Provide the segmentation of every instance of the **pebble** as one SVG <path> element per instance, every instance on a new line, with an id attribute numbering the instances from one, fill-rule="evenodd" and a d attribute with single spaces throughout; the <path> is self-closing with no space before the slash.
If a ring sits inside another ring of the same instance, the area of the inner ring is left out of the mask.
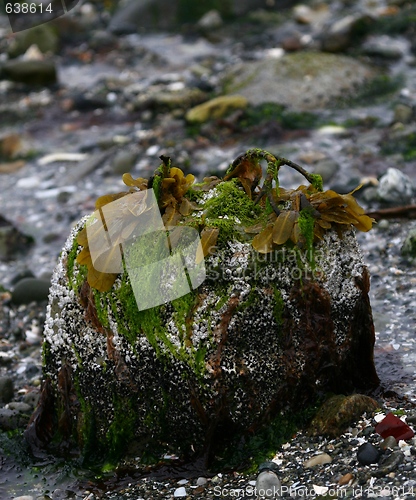
<path id="1" fill-rule="evenodd" d="M 28 304 L 33 301 L 38 302 L 46 301 L 48 298 L 50 285 L 49 281 L 37 278 L 24 278 L 17 283 L 13 289 L 11 299 L 13 303 L 19 305 L 24 304 Z"/>
<path id="2" fill-rule="evenodd" d="M 32 86 L 47 86 L 57 84 L 57 72 L 54 62 L 47 60 L 22 60 L 11 60 L 4 63 L 0 64 L 0 79 L 7 79 L 12 81 L 26 84 Z"/>
<path id="3" fill-rule="evenodd" d="M 380 453 L 378 449 L 372 444 L 368 442 L 361 445 L 358 449 L 357 454 L 357 459 L 361 464 L 366 465 L 374 464 L 378 462 L 380 458 Z"/>
<path id="4" fill-rule="evenodd" d="M 379 185 L 377 189 L 379 198 L 386 203 L 402 205 L 411 202 L 413 195 L 413 184 L 410 178 L 399 170 L 395 168 L 388 168 L 387 172 L 380 178 Z"/>
<path id="5" fill-rule="evenodd" d="M 0 403 L 9 403 L 12 399 L 14 395 L 14 388 L 13 379 L 7 376 L 3 376 L 1 377 L 0 378 Z"/>
<path id="6" fill-rule="evenodd" d="M 397 441 L 393 436 L 389 436 L 385 438 L 380 445 L 380 447 L 382 450 L 386 450 L 388 448 L 392 449 L 396 447 L 397 445 Z"/>
<path id="7" fill-rule="evenodd" d="M 186 488 L 184 487 L 179 487 L 174 491 L 174 495 L 172 495 L 176 498 L 185 497 L 187 496 Z"/>
<path id="8" fill-rule="evenodd" d="M 343 475 L 339 480 L 338 484 L 341 486 L 348 484 L 349 482 L 353 480 L 354 477 L 352 473 L 348 473 L 344 475 Z"/>
<path id="9" fill-rule="evenodd" d="M 411 229 L 406 236 L 401 247 L 401 254 L 404 256 L 412 258 L 416 258 L 416 227 L 415 229 Z"/>
<path id="10" fill-rule="evenodd" d="M 332 458 L 326 453 L 321 453 L 309 459 L 303 463 L 304 468 L 310 468 L 315 466 L 316 465 L 320 465 L 327 464 L 332 462 Z"/>

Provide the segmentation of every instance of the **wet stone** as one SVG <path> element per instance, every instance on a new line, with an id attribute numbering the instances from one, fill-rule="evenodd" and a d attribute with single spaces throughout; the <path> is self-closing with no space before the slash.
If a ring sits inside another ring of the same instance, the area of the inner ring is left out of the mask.
<path id="1" fill-rule="evenodd" d="M 12 400 L 14 393 L 14 388 L 13 379 L 10 378 L 6 376 L 2 376 L 4 377 L 0 377 L 0 403 L 8 403 Z"/>
<path id="2" fill-rule="evenodd" d="M 380 447 L 382 450 L 386 450 L 388 448 L 392 449 L 396 447 L 397 446 L 397 442 L 395 438 L 393 436 L 389 436 L 385 438 L 381 444 Z"/>
<path id="3" fill-rule="evenodd" d="M 321 453 L 304 462 L 303 466 L 306 468 L 310 468 L 319 465 L 327 464 L 332 462 L 332 460 L 331 456 L 326 453 Z"/>
<path id="4" fill-rule="evenodd" d="M 15 286 L 12 293 L 12 302 L 15 304 L 28 304 L 33 301 L 38 302 L 46 301 L 48 298 L 50 282 L 46 280 L 35 278 L 25 278 L 18 282 Z"/>
<path id="5" fill-rule="evenodd" d="M 357 452 L 357 460 L 363 465 L 368 465 L 373 464 L 378 462 L 380 458 L 380 453 L 378 449 L 372 444 L 367 442 L 362 444 L 359 448 Z"/>
<path id="6" fill-rule="evenodd" d="M 336 437 L 342 434 L 352 422 L 365 412 L 372 412 L 378 407 L 378 403 L 373 399 L 364 395 L 354 394 L 349 396 L 336 395 L 325 401 L 311 422 L 309 432 L 313 435 L 327 435 L 332 437 Z"/>

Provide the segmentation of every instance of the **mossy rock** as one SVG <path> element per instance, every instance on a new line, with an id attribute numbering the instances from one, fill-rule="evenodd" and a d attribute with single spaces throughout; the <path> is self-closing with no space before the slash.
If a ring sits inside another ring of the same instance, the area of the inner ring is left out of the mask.
<path id="1" fill-rule="evenodd" d="M 347 56 L 316 52 L 298 52 L 300 53 L 287 54 L 280 58 L 270 58 L 259 61 L 240 63 L 225 73 L 223 81 L 225 94 L 238 94 L 247 98 L 250 104 L 255 105 L 266 103 L 275 103 L 285 105 L 290 102 L 290 108 L 298 110 L 311 110 L 325 108 L 341 98 L 351 98 L 369 81 L 375 76 L 374 70 L 368 66 Z"/>
<path id="2" fill-rule="evenodd" d="M 190 216 L 198 228 L 203 222 L 219 229 L 215 251 L 205 257 L 206 280 L 189 293 L 156 307 L 139 310 L 128 272 L 120 273 L 109 290 L 99 292 L 87 282 L 88 269 L 76 260 L 82 250 L 78 236 L 89 218 L 82 219 L 73 229 L 64 247 L 52 279 L 43 346 L 44 380 L 41 401 L 27 433 L 29 443 L 63 443 L 73 450 L 76 446 L 87 457 L 114 460 L 128 453 L 128 447 L 135 446 L 135 456 L 151 452 L 156 458 L 168 450 L 187 456 L 215 450 L 227 437 L 253 434 L 283 412 L 301 412 L 324 392 L 347 393 L 355 389 L 368 390 L 378 385 L 373 359 L 374 329 L 368 294 L 369 276 L 353 231 L 348 229 L 341 234 L 332 229 L 327 231 L 319 242 L 300 250 L 288 242 L 273 252 L 262 254 L 254 250 L 250 237 L 244 230 L 260 217 L 263 208 L 248 196 L 238 178 L 230 178 L 205 191 L 188 191 L 187 196 L 197 199 L 202 209 Z M 166 275 L 160 286 L 169 286 Z"/>
<path id="3" fill-rule="evenodd" d="M 331 397 L 325 401 L 311 422 L 309 429 L 309 433 L 315 436 L 319 436 L 323 435 L 332 438 L 337 438 L 343 433 L 347 431 L 348 426 L 361 417 L 365 413 L 370 414 L 380 407 L 376 400 L 368 396 L 360 394 L 354 394 L 347 396 L 340 394 Z"/>

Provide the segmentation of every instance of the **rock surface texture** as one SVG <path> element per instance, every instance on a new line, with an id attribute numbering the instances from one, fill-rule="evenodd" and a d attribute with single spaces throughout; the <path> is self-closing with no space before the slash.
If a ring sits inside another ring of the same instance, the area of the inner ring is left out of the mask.
<path id="1" fill-rule="evenodd" d="M 251 199 L 243 206 L 242 197 L 246 196 L 239 180 L 233 179 L 217 185 L 203 194 L 199 202 L 206 209 L 191 216 L 200 224 L 222 224 L 214 252 L 205 257 L 206 279 L 200 286 L 183 296 L 159 306 L 139 311 L 129 275 L 122 272 L 108 291 L 97 291 L 87 282 L 87 268 L 76 260 L 81 250 L 78 235 L 88 219 L 83 218 L 72 231 L 64 247 L 53 276 L 44 334 L 44 381 L 41 401 L 28 432 L 29 441 L 46 441 L 58 436 L 69 446 L 73 438 L 86 455 L 117 457 L 134 441 L 141 451 L 175 449 L 183 452 L 202 451 L 225 436 L 254 432 L 283 411 L 303 409 L 323 392 L 343 392 L 372 389 L 379 384 L 373 362 L 374 329 L 368 295 L 369 277 L 353 231 L 327 231 L 312 250 L 313 257 L 289 242 L 268 253 L 256 252 L 246 234 L 241 220 L 247 207 L 259 208 Z M 161 287 L 169 285 L 168 277 L 164 276 Z M 224 238 L 225 226 L 231 232 Z"/>

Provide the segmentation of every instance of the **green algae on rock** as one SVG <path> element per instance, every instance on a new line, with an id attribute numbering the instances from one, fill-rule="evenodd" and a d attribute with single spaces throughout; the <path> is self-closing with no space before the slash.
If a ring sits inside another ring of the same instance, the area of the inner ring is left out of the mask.
<path id="1" fill-rule="evenodd" d="M 175 227 L 190 227 L 200 232 L 206 273 L 204 282 L 183 295 L 158 306 L 140 310 L 127 266 L 100 290 L 95 288 L 84 259 L 89 242 L 82 234 L 89 218 L 83 218 L 71 231 L 53 276 L 44 335 L 44 380 L 41 400 L 26 433 L 29 443 L 57 448 L 56 442 L 77 450 L 89 459 L 114 461 L 131 452 L 137 457 L 151 453 L 156 460 L 167 450 L 186 456 L 205 453 L 214 454 L 226 437 L 253 435 L 283 412 L 302 410 L 324 392 L 345 393 L 356 389 L 367 391 L 379 385 L 373 362 L 374 329 L 368 294 L 370 281 L 353 230 L 370 230 L 371 222 L 350 194 L 341 196 L 333 191 L 322 191 L 322 181 L 290 161 L 255 148 L 239 156 L 229 167 L 224 179 L 208 178 L 197 185 L 165 157 L 151 180 L 124 178 L 131 191 L 98 199 L 98 207 L 152 187 L 167 231 Z M 278 185 L 278 174 L 282 166 L 296 168 L 311 185 L 288 191 Z M 167 288 L 173 278 L 163 268 L 156 284 Z M 263 159 L 267 164 L 267 174 L 261 186 Z M 154 248 L 149 239 L 147 256 Z"/>

